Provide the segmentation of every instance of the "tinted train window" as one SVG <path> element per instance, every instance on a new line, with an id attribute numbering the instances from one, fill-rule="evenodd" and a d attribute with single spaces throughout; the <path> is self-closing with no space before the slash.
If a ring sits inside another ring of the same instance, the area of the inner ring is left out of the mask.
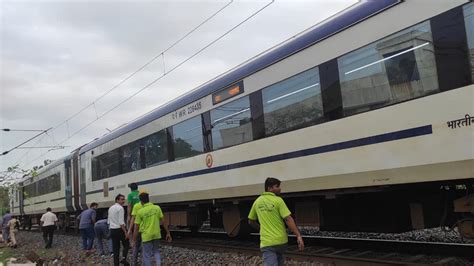
<path id="1" fill-rule="evenodd" d="M 27 198 L 35 197 L 36 195 L 36 183 L 31 183 L 33 184 L 26 185 L 24 188 L 24 197 Z"/>
<path id="2" fill-rule="evenodd" d="M 175 158 L 176 160 L 193 156 L 199 154 L 203 152 L 203 143 L 202 124 L 201 117 L 200 115 L 173 126 L 172 128 L 173 134 L 173 146 Z"/>
<path id="3" fill-rule="evenodd" d="M 120 154 L 118 149 L 111 151 L 96 157 L 97 159 L 95 163 L 97 168 L 97 173 L 98 175 L 94 180 L 102 179 L 114 176 L 120 174 Z"/>
<path id="4" fill-rule="evenodd" d="M 469 51 L 471 67 L 471 80 L 474 81 L 474 3 L 471 3 L 463 7 L 467 37 Z"/>
<path id="5" fill-rule="evenodd" d="M 122 147 L 122 172 L 120 173 L 126 173 L 134 171 L 139 170 L 141 169 L 140 150 L 140 146 L 141 146 L 139 141 L 135 141 Z"/>
<path id="6" fill-rule="evenodd" d="M 59 172 L 58 174 L 53 175 L 49 177 L 48 176 L 48 181 L 47 181 L 49 185 L 48 192 L 49 193 L 60 191 L 61 187 L 60 176 Z"/>
<path id="7" fill-rule="evenodd" d="M 281 133 L 316 124 L 323 119 L 323 109 L 318 68 L 314 68 L 277 83 L 262 90 L 262 94 L 265 128 L 265 133 L 267 136 Z"/>
<path id="8" fill-rule="evenodd" d="M 36 182 L 25 186 L 24 189 L 25 198 L 28 198 L 35 197 L 55 192 L 60 191 L 61 186 L 60 179 L 60 174 L 58 173 L 59 174 L 54 174 L 45 178 L 42 179 Z"/>
<path id="9" fill-rule="evenodd" d="M 43 179 L 38 181 L 37 190 L 37 196 L 43 195 L 47 193 L 48 187 L 47 179 Z"/>
<path id="10" fill-rule="evenodd" d="M 225 147 L 247 142 L 252 140 L 252 128 L 249 97 L 246 96 L 239 99 L 211 110 L 210 114 L 211 116 L 211 121 L 213 148 L 214 150 Z"/>
<path id="11" fill-rule="evenodd" d="M 60 175 L 58 174 L 53 174 L 55 175 L 48 176 L 48 177 L 41 180 L 39 182 L 43 188 L 43 191 L 39 193 L 41 195 L 59 191 L 60 189 Z"/>
<path id="12" fill-rule="evenodd" d="M 147 137 L 143 140 L 145 150 L 146 166 L 147 167 L 166 162 L 168 161 L 167 142 L 167 137 L 166 130 L 162 130 L 158 132 L 151 135 Z"/>
<path id="13" fill-rule="evenodd" d="M 395 103 L 437 92 L 439 88 L 432 36 L 429 21 L 427 21 L 407 29 L 338 58 L 339 72 L 344 111 L 346 115 L 367 111 Z"/>

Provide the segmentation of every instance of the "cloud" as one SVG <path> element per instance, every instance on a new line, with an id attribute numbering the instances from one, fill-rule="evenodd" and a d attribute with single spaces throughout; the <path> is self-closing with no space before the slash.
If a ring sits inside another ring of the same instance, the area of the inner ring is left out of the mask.
<path id="1" fill-rule="evenodd" d="M 158 54 L 213 13 L 225 5 L 228 1 L 1 1 L 0 46 L 0 82 L 0 123 L 2 128 L 34 128 L 45 129 L 58 124 L 93 101 L 143 64 Z M 133 99 L 88 128 L 67 142 L 70 148 L 49 153 L 45 157 L 52 159 L 65 155 L 71 150 L 108 132 L 105 128 L 113 129 L 175 98 L 318 22 L 353 3 L 349 0 L 327 1 L 276 1 L 261 13 L 188 62 L 176 71 L 170 74 Z M 165 54 L 165 66 L 168 70 L 206 45 L 266 4 L 269 1 L 234 1 L 231 5 L 183 41 Z M 40 138 L 42 144 L 53 145 L 63 139 L 144 86 L 163 73 L 163 59 L 159 58 L 145 69 L 81 114 L 47 136 Z M 27 156 L 23 156 L 24 151 L 16 151 L 9 155 L 0 157 L 0 170 L 20 160 L 27 167 L 35 164 L 32 160 L 45 150 L 31 150 Z M 7 150 L 31 136 L 27 134 L 0 133 L 0 150 Z"/>

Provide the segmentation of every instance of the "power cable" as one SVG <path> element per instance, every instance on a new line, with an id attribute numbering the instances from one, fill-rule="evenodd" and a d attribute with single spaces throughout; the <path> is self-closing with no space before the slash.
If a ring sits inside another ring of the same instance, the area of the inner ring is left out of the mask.
<path id="1" fill-rule="evenodd" d="M 46 130 L 44 130 L 40 133 L 32 137 L 18 145 L 14 147 L 9 150 L 5 151 L 2 154 L 1 152 L 0 156 L 8 155 L 7 154 L 16 149 L 17 149 L 23 145 L 40 136 L 41 135 L 45 134 L 48 131 L 52 129 L 50 128 Z"/>
<path id="2" fill-rule="evenodd" d="M 166 72 L 137 91 L 130 96 L 123 100 L 121 102 L 105 112 L 75 132 L 69 137 L 58 143 L 59 146 L 63 144 L 70 139 L 87 128 L 92 124 L 99 120 L 106 115 L 116 109 L 120 106 L 134 97 L 167 75 L 167 74 L 172 72 L 177 69 L 190 60 L 224 37 L 249 20 L 258 14 L 269 6 L 274 3 L 275 0 L 271 0 L 271 1 L 256 11 L 220 36 L 206 45 L 195 53 L 184 60 L 167 72 Z M 47 154 L 50 151 L 47 151 L 31 161 L 35 161 Z M 185 94 L 185 95 L 195 90 L 191 90 L 191 91 Z"/>
<path id="3" fill-rule="evenodd" d="M 93 102 L 88 105 L 84 107 L 64 121 L 53 127 L 53 130 L 63 125 L 92 106 L 96 107 L 95 106 L 96 102 L 97 102 L 123 84 L 138 73 L 144 69 L 161 56 L 164 57 L 164 53 L 168 51 L 194 32 L 199 28 L 217 15 L 221 12 L 231 4 L 232 4 L 234 0 L 230 0 L 228 3 L 214 13 L 209 17 L 202 22 L 176 41 L 171 45 L 163 51 L 158 54 L 144 64 L 136 70 L 123 79 L 118 83 L 104 93 L 93 101 Z"/>
<path id="4" fill-rule="evenodd" d="M 153 62 L 161 56 L 163 56 L 163 66 L 164 64 L 164 53 L 168 51 L 174 47 L 194 32 L 213 18 L 220 13 L 226 8 L 233 3 L 234 0 L 230 0 L 229 2 L 203 21 L 172 44 L 164 50 L 155 56 L 133 72 L 119 82 L 110 89 L 97 98 L 91 103 L 78 111 L 62 122 L 51 128 L 46 131 L 53 131 L 65 124 L 67 124 L 68 136 L 69 138 L 72 137 L 69 132 L 69 121 L 83 112 L 92 106 L 95 106 L 96 102 L 100 100 L 104 97 L 123 84 L 135 75 L 144 69 Z M 18 161 L 25 157 L 29 150 L 24 153 L 24 154 Z M 1 129 L 4 131 L 14 131 L 9 129 Z M 54 142 L 57 143 L 52 136 Z M 19 164 L 17 162 L 15 165 Z M 19 131 L 21 130 L 14 130 Z"/>

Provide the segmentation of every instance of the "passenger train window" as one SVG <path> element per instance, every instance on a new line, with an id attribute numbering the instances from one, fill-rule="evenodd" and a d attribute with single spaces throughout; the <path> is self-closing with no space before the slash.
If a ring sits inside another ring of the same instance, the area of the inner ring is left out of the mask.
<path id="1" fill-rule="evenodd" d="M 250 141 L 252 140 L 252 128 L 249 97 L 246 96 L 239 99 L 216 108 L 210 111 L 211 121 L 211 130 L 213 146 L 214 150 L 225 147 L 231 146 Z"/>
<path id="2" fill-rule="evenodd" d="M 24 198 L 30 198 L 35 196 L 36 192 L 36 183 L 32 183 L 34 184 L 29 184 L 24 187 Z"/>
<path id="3" fill-rule="evenodd" d="M 471 4 L 468 4 L 463 7 L 465 23 L 467 36 L 468 46 L 470 58 L 471 68 L 471 80 L 474 81 L 474 3 L 469 3 Z"/>
<path id="4" fill-rule="evenodd" d="M 323 108 L 318 68 L 316 67 L 301 73 L 263 89 L 262 94 L 265 128 L 265 135 L 269 136 L 281 133 L 316 124 L 323 119 Z"/>
<path id="5" fill-rule="evenodd" d="M 44 179 L 47 185 L 47 190 L 45 194 L 55 192 L 60 191 L 60 186 L 61 184 L 60 179 L 60 175 L 59 173 L 50 176 Z"/>
<path id="6" fill-rule="evenodd" d="M 177 160 L 193 156 L 202 153 L 204 149 L 203 142 L 202 125 L 201 116 L 199 115 L 173 126 L 172 128 L 173 136 L 173 146 L 175 158 Z"/>
<path id="7" fill-rule="evenodd" d="M 120 156 L 119 149 L 115 149 L 115 150 L 108 152 L 97 157 L 97 161 L 93 164 L 97 167 L 96 174 L 98 174 L 93 181 L 110 177 L 121 174 L 120 173 Z"/>
<path id="8" fill-rule="evenodd" d="M 434 50 L 432 35 L 429 20 L 397 33 L 338 58 L 339 72 L 344 111 L 345 116 L 378 108 L 395 103 L 427 95 L 439 91 L 438 81 Z"/>
<path id="9" fill-rule="evenodd" d="M 60 191 L 61 186 L 60 177 L 60 173 L 58 173 L 49 176 L 33 183 L 29 184 L 24 187 L 24 197 L 27 198 L 35 197 L 55 192 Z"/>
<path id="10" fill-rule="evenodd" d="M 139 140 L 134 142 L 130 143 L 122 147 L 121 146 L 122 165 L 122 169 L 121 173 L 126 173 L 134 171 L 139 170 L 141 169 L 140 152 L 140 144 Z"/>
<path id="11" fill-rule="evenodd" d="M 162 130 L 155 133 L 143 139 L 143 144 L 145 149 L 146 167 L 150 167 L 158 164 L 163 163 L 168 161 L 167 142 L 167 137 L 166 130 Z"/>

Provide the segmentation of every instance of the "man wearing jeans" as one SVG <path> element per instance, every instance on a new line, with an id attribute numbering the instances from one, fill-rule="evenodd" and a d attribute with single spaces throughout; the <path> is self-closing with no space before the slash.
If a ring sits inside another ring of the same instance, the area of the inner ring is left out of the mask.
<path id="1" fill-rule="evenodd" d="M 263 254 L 264 266 L 275 265 L 279 266 L 284 264 L 283 253 L 286 249 L 288 241 L 288 237 L 285 227 L 285 223 L 297 237 L 297 241 L 299 250 L 304 250 L 304 243 L 300 233 L 285 203 L 281 197 L 279 197 L 281 191 L 280 186 L 281 183 L 279 179 L 268 177 L 265 182 L 265 192 L 257 198 L 252 207 L 248 216 L 249 222 L 252 226 L 260 229 L 260 247 Z M 260 225 L 255 222 L 258 220 Z"/>
<path id="2" fill-rule="evenodd" d="M 94 225 L 96 221 L 96 209 L 98 208 L 98 204 L 94 202 L 90 204 L 90 208 L 86 210 L 85 210 L 79 215 L 78 219 L 80 219 L 79 228 L 81 233 L 83 244 L 82 246 L 84 251 L 89 252 L 93 251 L 92 250 L 94 239 L 95 238 Z"/>
<path id="3" fill-rule="evenodd" d="M 7 243 L 10 237 L 9 235 L 10 231 L 10 230 L 8 226 L 9 221 L 12 219 L 12 215 L 11 215 L 9 210 L 7 210 L 5 215 L 3 217 L 1 225 L 3 241 L 6 243 Z"/>
<path id="4" fill-rule="evenodd" d="M 141 244 L 141 234 L 142 233 L 138 232 L 137 227 L 135 224 L 135 219 L 136 215 L 138 212 L 142 207 L 142 203 L 140 201 L 134 205 L 133 208 L 131 215 L 130 223 L 130 227 L 128 233 L 131 236 L 133 236 L 135 229 L 136 231 L 137 229 L 137 236 L 135 240 L 135 244 L 132 248 L 132 254 L 131 265 L 134 266 L 139 265 L 138 262 L 138 254 L 140 250 Z"/>
<path id="5" fill-rule="evenodd" d="M 107 243 L 107 250 L 110 254 L 114 254 L 112 252 L 113 248 L 112 245 L 112 241 L 110 237 L 110 234 L 107 222 L 107 219 L 103 219 L 99 220 L 95 223 L 94 228 L 95 234 L 97 238 L 97 246 L 99 253 L 101 256 L 105 256 L 107 254 L 104 248 L 103 243 L 104 239 Z"/>
<path id="6" fill-rule="evenodd" d="M 137 213 L 135 217 L 136 230 L 134 231 L 132 243 L 132 247 L 136 245 L 137 230 L 141 233 L 142 241 L 142 249 L 143 259 L 142 264 L 146 266 L 152 265 L 151 257 L 155 256 L 156 265 L 161 265 L 161 259 L 159 249 L 159 239 L 161 239 L 161 234 L 160 225 L 163 225 L 164 229 L 166 232 L 166 241 L 171 242 L 172 240 L 167 224 L 164 223 L 162 210 L 159 206 L 149 202 L 149 195 L 146 193 L 141 193 L 139 197 L 142 204 L 142 208 Z"/>

